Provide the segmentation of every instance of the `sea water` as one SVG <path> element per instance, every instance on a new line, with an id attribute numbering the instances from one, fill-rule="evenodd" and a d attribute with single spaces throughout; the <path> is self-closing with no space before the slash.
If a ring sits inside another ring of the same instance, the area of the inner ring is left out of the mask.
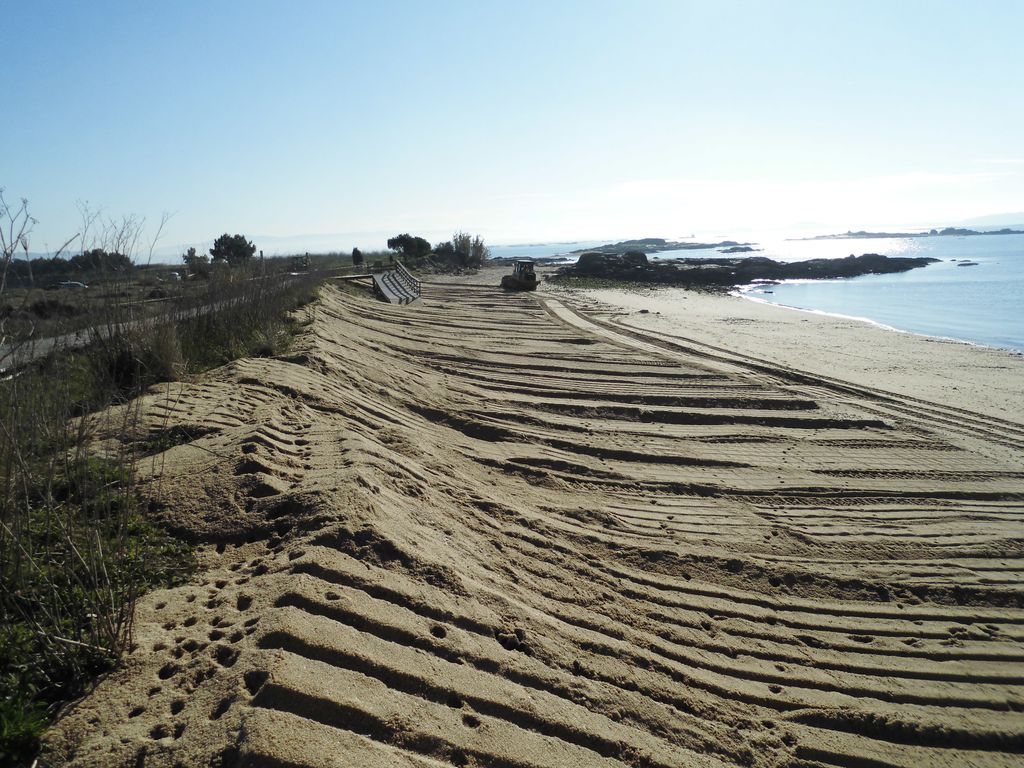
<path id="1" fill-rule="evenodd" d="M 782 261 L 795 261 L 813 258 L 839 258 L 853 254 L 876 253 L 891 256 L 932 257 L 940 261 L 908 272 L 832 280 L 794 280 L 775 285 L 745 287 L 740 295 L 785 306 L 868 320 L 899 330 L 966 341 L 1024 352 L 1024 235 L 977 235 L 903 238 L 766 242 L 758 254 Z"/>
<path id="2" fill-rule="evenodd" d="M 724 234 L 699 238 L 705 242 L 729 239 L 747 242 L 757 251 L 734 256 L 763 256 L 785 262 L 875 253 L 889 256 L 930 257 L 940 261 L 902 273 L 832 280 L 795 280 L 773 285 L 747 286 L 739 295 L 778 305 L 865 320 L 897 330 L 959 340 L 1024 352 L 1024 235 L 984 235 L 893 238 L 798 240 L 770 235 L 742 237 Z M 492 247 L 492 255 L 510 258 L 535 258 L 564 256 L 566 264 L 576 260 L 578 252 L 608 241 L 582 241 Z M 686 258 L 722 258 L 717 248 L 669 251 L 649 254 L 651 260 Z M 971 266 L 960 266 L 963 261 L 977 262 Z"/>
<path id="3" fill-rule="evenodd" d="M 489 247 L 491 258 L 516 259 L 538 259 L 565 256 L 570 260 L 574 260 L 575 256 L 568 256 L 574 252 L 606 244 L 608 241 L 583 240 L 573 241 L 526 243 L 503 245 L 493 245 Z"/>

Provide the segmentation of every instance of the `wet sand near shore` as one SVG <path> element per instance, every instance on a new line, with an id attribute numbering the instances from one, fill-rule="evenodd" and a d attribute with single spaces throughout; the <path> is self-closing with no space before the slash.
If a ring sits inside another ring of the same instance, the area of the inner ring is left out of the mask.
<path id="1" fill-rule="evenodd" d="M 601 294 L 507 294 L 481 279 L 424 284 L 424 301 L 405 308 L 328 287 L 295 351 L 281 358 L 240 360 L 197 379 L 151 392 L 141 405 L 149 434 L 173 429 L 187 441 L 143 461 L 145 491 L 164 522 L 203 544 L 204 571 L 193 585 L 148 594 L 140 603 L 132 654 L 90 694 L 68 710 L 51 735 L 52 762 L 75 765 L 466 766 L 1011 766 L 1024 750 L 1024 420 L 1001 373 L 976 374 L 993 385 L 985 404 L 943 393 L 947 385 L 876 375 L 857 362 L 870 354 L 819 329 L 820 344 L 846 344 L 846 363 L 831 366 L 795 341 L 775 344 L 752 323 L 697 322 L 684 334 L 676 319 L 594 303 Z"/>

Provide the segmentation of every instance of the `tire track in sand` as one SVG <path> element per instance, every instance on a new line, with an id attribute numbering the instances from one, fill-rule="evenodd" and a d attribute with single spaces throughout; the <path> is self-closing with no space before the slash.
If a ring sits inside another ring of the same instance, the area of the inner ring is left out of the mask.
<path id="1" fill-rule="evenodd" d="M 1024 746 L 1024 605 L 1022 539 L 1024 429 L 984 417 L 774 368 L 767 363 L 603 325 L 566 306 L 480 287 L 425 284 L 422 303 L 402 310 L 327 288 L 296 351 L 284 358 L 240 361 L 142 403 L 150 436 L 173 428 L 174 445 L 153 455 L 144 489 L 162 518 L 202 544 L 204 574 L 195 584 L 145 597 L 139 609 L 134 649 L 123 666 L 62 718 L 50 740 L 56 762 L 77 765 L 675 766 L 680 765 L 823 766 L 1015 765 Z"/>

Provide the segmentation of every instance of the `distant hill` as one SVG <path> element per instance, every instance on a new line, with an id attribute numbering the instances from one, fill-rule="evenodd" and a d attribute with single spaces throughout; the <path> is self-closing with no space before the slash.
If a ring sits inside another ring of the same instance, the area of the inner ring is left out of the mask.
<path id="1" fill-rule="evenodd" d="M 964 225 L 986 227 L 1010 227 L 1015 229 L 1024 228 L 1024 212 L 994 214 L 966 219 L 959 222 L 959 224 Z"/>
<path id="2" fill-rule="evenodd" d="M 978 229 L 971 229 L 955 227 L 946 227 L 940 230 L 936 229 L 923 232 L 887 232 L 849 231 L 839 234 L 831 234 L 802 238 L 790 238 L 798 240 L 832 240 L 867 239 L 920 238 L 954 236 L 983 236 L 1016 235 L 1024 234 L 1024 229 L 1012 229 L 1008 227 L 997 228 L 993 227 Z"/>

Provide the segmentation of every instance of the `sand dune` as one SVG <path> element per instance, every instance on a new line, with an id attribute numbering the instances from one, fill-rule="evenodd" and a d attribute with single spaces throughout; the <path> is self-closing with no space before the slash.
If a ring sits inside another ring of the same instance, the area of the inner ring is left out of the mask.
<path id="1" fill-rule="evenodd" d="M 588 314 L 566 297 L 509 295 L 482 285 L 428 284 L 421 304 L 400 308 L 328 288 L 297 351 L 287 358 L 245 360 L 149 395 L 142 406 L 149 432 L 171 431 L 182 443 L 144 461 L 146 492 L 157 515 L 203 546 L 204 573 L 194 585 L 148 595 L 140 604 L 135 649 L 121 668 L 65 714 L 50 740 L 58 761 L 76 765 L 467 766 L 908 766 L 1019 765 L 1024 747 L 1024 514 L 1024 423 L 807 373 L 755 355 L 730 355 Z"/>

